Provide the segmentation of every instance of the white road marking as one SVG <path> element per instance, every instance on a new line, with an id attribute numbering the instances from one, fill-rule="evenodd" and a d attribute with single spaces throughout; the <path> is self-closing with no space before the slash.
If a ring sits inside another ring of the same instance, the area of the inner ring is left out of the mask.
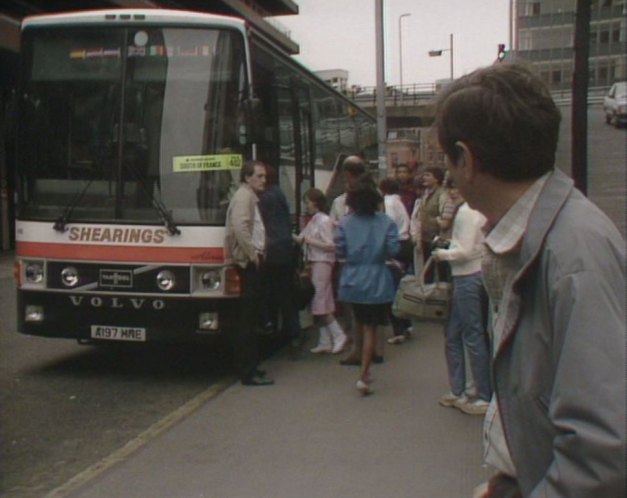
<path id="1" fill-rule="evenodd" d="M 216 383 L 181 406 L 151 426 L 146 430 L 120 448 L 73 477 L 60 486 L 46 494 L 44 498 L 62 498 L 77 490 L 107 470 L 116 465 L 123 462 L 139 449 L 185 418 L 225 390 L 235 382 L 235 378 L 229 377 Z"/>

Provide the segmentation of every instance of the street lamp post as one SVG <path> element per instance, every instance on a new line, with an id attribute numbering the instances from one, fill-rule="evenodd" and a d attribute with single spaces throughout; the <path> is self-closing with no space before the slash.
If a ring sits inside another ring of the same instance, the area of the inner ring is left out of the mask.
<path id="1" fill-rule="evenodd" d="M 402 18 L 407 17 L 411 15 L 411 13 L 404 13 L 399 16 L 398 21 L 399 45 L 399 66 L 400 80 L 401 102 L 403 98 L 403 69 L 402 62 L 403 64 L 402 51 L 402 24 L 401 22 Z"/>
<path id="2" fill-rule="evenodd" d="M 430 57 L 438 57 L 442 55 L 442 53 L 448 51 L 450 54 L 450 79 L 453 80 L 454 78 L 454 67 L 453 44 L 453 35 L 451 32 L 450 37 L 450 44 L 448 49 L 430 50 L 428 53 Z"/>

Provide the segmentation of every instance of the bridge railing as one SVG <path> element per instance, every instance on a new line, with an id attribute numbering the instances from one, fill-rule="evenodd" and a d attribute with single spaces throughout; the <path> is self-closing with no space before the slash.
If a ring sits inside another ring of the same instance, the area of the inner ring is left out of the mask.
<path id="1" fill-rule="evenodd" d="M 385 100 L 386 106 L 422 105 L 434 98 L 436 91 L 436 83 L 416 83 L 400 86 L 387 86 L 385 90 Z M 372 106 L 376 106 L 377 90 L 375 86 L 354 86 L 346 91 L 347 96 L 359 104 L 366 107 Z"/>
<path id="2" fill-rule="evenodd" d="M 604 98 L 608 91 L 608 86 L 597 86 L 595 87 L 589 87 L 588 90 L 587 101 L 588 105 L 599 105 L 603 103 Z M 551 92 L 554 100 L 558 105 L 569 105 L 572 101 L 572 91 L 569 87 L 568 89 L 556 90 Z"/>
<path id="3" fill-rule="evenodd" d="M 398 106 L 423 105 L 432 100 L 439 88 L 437 83 L 416 83 L 400 86 L 387 86 L 385 90 L 385 100 L 386 106 Z M 353 86 L 345 91 L 346 95 L 357 103 L 365 107 L 372 107 L 376 106 L 376 98 L 377 90 L 376 86 Z M 588 105 L 601 104 L 608 89 L 608 86 L 596 86 L 588 88 Z M 572 100 L 572 93 L 570 88 L 560 89 L 551 92 L 554 99 L 558 105 L 568 105 Z"/>

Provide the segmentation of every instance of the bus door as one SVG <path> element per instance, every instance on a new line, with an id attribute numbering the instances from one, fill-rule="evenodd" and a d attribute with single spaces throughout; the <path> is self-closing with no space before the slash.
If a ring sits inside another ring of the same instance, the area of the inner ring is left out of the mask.
<path id="1" fill-rule="evenodd" d="M 294 127 L 295 181 L 296 210 L 297 219 L 300 221 L 305 213 L 301 211 L 302 202 L 300 202 L 304 193 L 310 188 L 315 186 L 314 179 L 314 158 L 315 158 L 311 99 L 309 88 L 293 80 L 292 93 Z"/>

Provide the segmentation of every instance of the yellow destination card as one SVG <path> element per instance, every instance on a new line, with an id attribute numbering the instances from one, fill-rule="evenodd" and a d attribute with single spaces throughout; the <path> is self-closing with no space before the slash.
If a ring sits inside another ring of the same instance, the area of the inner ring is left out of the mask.
<path id="1" fill-rule="evenodd" d="M 242 167 L 242 156 L 239 154 L 220 154 L 218 155 L 179 156 L 173 157 L 173 171 L 178 173 L 183 172 L 196 172 L 239 169 Z"/>

